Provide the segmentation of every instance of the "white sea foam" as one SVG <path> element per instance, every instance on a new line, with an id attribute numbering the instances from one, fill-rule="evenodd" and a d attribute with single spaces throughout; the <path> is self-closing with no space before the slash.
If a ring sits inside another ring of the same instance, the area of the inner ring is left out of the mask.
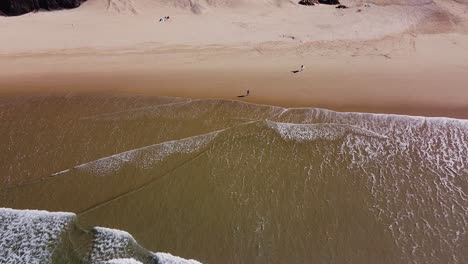
<path id="1" fill-rule="evenodd" d="M 105 264 L 142 264 L 142 262 L 140 262 L 132 258 L 124 258 L 120 259 L 114 259 L 106 261 Z"/>
<path id="2" fill-rule="evenodd" d="M 367 187 L 374 199 L 369 208 L 379 220 L 385 219 L 388 224 L 388 232 L 393 236 L 395 243 L 404 255 L 409 256 L 409 262 L 420 263 L 429 263 L 436 257 L 449 259 L 449 263 L 462 263 L 463 254 L 459 247 L 458 238 L 468 235 L 468 195 L 463 188 L 468 176 L 468 121 L 448 118 L 434 118 L 379 114 L 351 113 L 340 113 L 322 109 L 290 109 L 273 119 L 284 123 L 268 123 L 286 140 L 303 141 L 318 139 L 332 140 L 341 137 L 350 132 L 363 135 L 388 137 L 393 140 L 368 140 L 363 137 L 348 137 L 343 141 L 340 151 L 347 160 L 342 162 L 348 166 L 348 172 L 354 172 L 361 177 L 367 177 Z M 428 221 L 428 216 L 434 216 L 437 221 Z M 439 241 L 437 246 L 424 241 Z M 330 162 L 323 158 L 321 166 Z M 336 123 L 341 128 L 349 126 L 343 130 L 337 129 Z M 338 160 L 341 155 L 334 155 Z"/>
<path id="3" fill-rule="evenodd" d="M 328 140 L 334 140 L 345 136 L 348 134 L 353 134 L 362 136 L 373 137 L 384 139 L 388 139 L 388 137 L 384 135 L 379 134 L 369 130 L 349 125 L 343 124 L 304 124 L 282 123 L 270 121 L 267 121 L 268 126 L 272 128 L 279 133 L 281 137 L 288 140 L 303 141 L 310 141 L 319 139 Z"/>
<path id="4" fill-rule="evenodd" d="M 201 262 L 191 259 L 185 259 L 175 256 L 172 255 L 168 253 L 160 253 L 160 252 L 155 254 L 157 257 L 159 261 L 159 263 L 166 264 L 201 264 Z"/>
<path id="5" fill-rule="evenodd" d="M 93 246 L 91 252 L 91 258 L 93 263 L 99 263 L 110 260 L 115 259 L 126 259 L 130 258 L 135 255 L 134 249 L 134 245 L 136 245 L 135 239 L 128 233 L 124 231 L 113 229 L 106 228 L 102 227 L 94 227 L 94 241 Z"/>
<path id="6" fill-rule="evenodd" d="M 51 263 L 54 252 L 62 243 L 61 238 L 68 230 L 76 219 L 76 215 L 72 213 L 40 211 L 34 210 L 19 210 L 4 208 L 0 208 L 0 263 L 23 263 L 34 264 Z M 108 264 L 136 264 L 142 263 L 136 259 L 144 252 L 130 234 L 124 231 L 100 227 L 94 229 L 94 237 L 89 259 L 91 263 Z M 159 263 L 166 264 L 196 264 L 201 262 L 193 260 L 186 260 L 167 253 L 154 253 L 146 251 L 149 257 L 153 256 Z"/>
<path id="7" fill-rule="evenodd" d="M 117 171 L 126 165 L 130 164 L 139 169 L 147 169 L 153 167 L 167 156 L 178 153 L 188 154 L 196 151 L 207 145 L 217 136 L 220 131 L 216 131 L 211 133 L 187 138 L 179 140 L 165 142 L 144 147 L 120 153 L 83 164 L 77 166 L 70 170 L 66 170 L 52 175 L 57 175 L 65 173 L 75 169 L 85 171 L 94 175 L 101 176 L 109 175 Z"/>
<path id="8" fill-rule="evenodd" d="M 53 173 L 52 176 L 55 176 L 63 174 L 68 173 L 70 169 L 68 169 L 55 173 Z"/>
<path id="9" fill-rule="evenodd" d="M 26 263 L 31 264 L 50 263 L 52 255 L 54 251 L 61 241 L 60 240 L 62 234 L 75 217 L 73 213 L 51 213 L 46 211 L 26 210 L 17 210 L 0 208 L 0 263 Z"/>
<path id="10" fill-rule="evenodd" d="M 123 263 L 127 264 L 141 263 L 130 257 L 137 255 L 136 248 L 137 243 L 133 237 L 127 232 L 119 230 L 100 227 L 94 227 L 95 234 L 94 239 L 94 243 L 91 254 L 92 263 L 112 263 L 119 264 Z M 199 264 L 200 262 L 191 259 L 189 260 L 172 255 L 168 253 L 161 253 L 151 253 L 158 261 L 158 263 L 165 264 Z"/>

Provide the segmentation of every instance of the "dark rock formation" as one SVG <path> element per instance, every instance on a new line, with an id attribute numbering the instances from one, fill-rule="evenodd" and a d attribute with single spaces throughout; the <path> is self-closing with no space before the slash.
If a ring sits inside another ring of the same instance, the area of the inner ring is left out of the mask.
<path id="1" fill-rule="evenodd" d="M 298 3 L 302 5 L 312 6 L 315 5 L 315 0 L 300 0 Z"/>
<path id="2" fill-rule="evenodd" d="M 13 16 L 20 15 L 40 10 L 46 10 L 69 9 L 79 7 L 85 0 L 0 0 L 0 15 Z"/>
<path id="3" fill-rule="evenodd" d="M 339 0 L 318 0 L 320 4 L 334 5 L 338 5 L 340 4 Z"/>
<path id="4" fill-rule="evenodd" d="M 347 9 L 348 7 L 344 5 L 343 5 L 339 4 L 341 5 L 336 6 L 336 8 L 341 9 Z"/>

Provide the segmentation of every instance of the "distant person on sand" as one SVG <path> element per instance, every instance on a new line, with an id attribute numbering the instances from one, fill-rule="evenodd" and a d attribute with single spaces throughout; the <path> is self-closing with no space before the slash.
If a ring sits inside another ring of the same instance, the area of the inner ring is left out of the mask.
<path id="1" fill-rule="evenodd" d="M 250 92 L 250 90 L 247 90 L 246 94 L 244 95 L 240 95 L 236 97 L 245 97 L 249 96 Z"/>
<path id="2" fill-rule="evenodd" d="M 159 19 L 159 22 L 165 22 L 169 20 L 171 18 L 168 16 L 164 16 L 164 17 Z"/>
<path id="3" fill-rule="evenodd" d="M 304 64 L 303 66 L 302 64 L 299 70 L 290 71 L 293 73 L 297 73 L 302 72 L 305 68 Z"/>

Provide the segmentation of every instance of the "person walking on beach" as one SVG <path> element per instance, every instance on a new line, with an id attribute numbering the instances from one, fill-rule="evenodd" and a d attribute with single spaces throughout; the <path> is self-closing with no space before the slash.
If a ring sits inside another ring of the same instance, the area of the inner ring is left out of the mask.
<path id="1" fill-rule="evenodd" d="M 297 73 L 302 72 L 305 68 L 304 64 L 303 66 L 302 64 L 299 70 L 295 70 L 291 72 L 293 73 Z"/>
<path id="2" fill-rule="evenodd" d="M 159 19 L 159 22 L 165 22 L 169 21 L 170 17 L 171 16 L 164 16 L 164 17 Z"/>

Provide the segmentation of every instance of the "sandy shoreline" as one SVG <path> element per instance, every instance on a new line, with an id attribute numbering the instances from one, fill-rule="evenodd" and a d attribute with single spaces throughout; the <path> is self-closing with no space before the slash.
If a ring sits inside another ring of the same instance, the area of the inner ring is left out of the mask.
<path id="1" fill-rule="evenodd" d="M 25 95 L 42 94 L 92 93 L 237 99 L 238 95 L 250 89 L 251 95 L 245 101 L 290 107 L 319 107 L 334 110 L 468 118 L 468 38 L 464 5 L 440 1 L 403 8 L 398 5 L 374 6 L 363 10 L 363 2 L 353 1 L 346 2 L 351 8 L 342 12 L 332 6 L 322 6 L 306 9 L 297 6 L 254 8 L 212 8 L 208 12 L 196 15 L 174 7 L 135 12 L 128 6 L 116 13 L 112 10 L 102 10 L 102 2 L 95 0 L 86 3 L 83 8 L 55 13 L 43 13 L 14 18 L 0 18 L 0 22 L 6 25 L 0 31 L 11 40 L 0 47 L 0 95 L 21 94 Z M 176 14 L 174 21 L 165 25 L 157 24 L 151 12 Z M 292 72 L 302 64 L 306 65 L 306 70 L 298 75 Z M 94 24 L 79 20 L 96 16 Z M 321 20 L 308 26 L 312 17 Z"/>
<path id="2" fill-rule="evenodd" d="M 251 92 L 250 96 L 246 98 L 236 98 L 245 92 L 242 85 L 233 85 L 229 83 L 230 77 L 223 78 L 219 84 L 223 88 L 218 90 L 218 86 L 201 86 L 192 84 L 207 80 L 199 75 L 190 77 L 185 80 L 179 80 L 175 82 L 173 78 L 165 76 L 121 76 L 117 77 L 102 75 L 97 76 L 87 75 L 84 80 L 76 79 L 66 75 L 49 82 L 40 81 L 45 77 L 29 78 L 28 83 L 15 81 L 6 85 L 10 89 L 0 91 L 0 96 L 5 97 L 14 95 L 27 96 L 60 95 L 64 96 L 71 95 L 106 95 L 113 96 L 117 95 L 130 96 L 170 96 L 197 99 L 205 98 L 239 100 L 254 103 L 280 106 L 289 108 L 300 107 L 324 108 L 336 111 L 351 112 L 384 113 L 422 116 L 445 117 L 468 119 L 468 107 L 461 102 L 456 104 L 445 104 L 443 100 L 435 100 L 441 95 L 452 98 L 446 94 L 431 93 L 431 96 L 435 98 L 432 102 L 428 100 L 424 102 L 416 96 L 412 98 L 403 98 L 398 93 L 389 98 L 370 94 L 366 96 L 367 92 L 343 95 L 340 90 L 321 92 L 319 96 L 297 90 L 290 90 L 283 92 L 278 88 L 273 89 L 271 93 L 268 88 L 253 89 L 255 93 Z M 129 85 L 134 83 L 138 83 L 137 89 Z M 5 82 L 0 80 L 0 85 L 4 86 Z M 258 83 L 262 80 L 253 80 Z"/>

